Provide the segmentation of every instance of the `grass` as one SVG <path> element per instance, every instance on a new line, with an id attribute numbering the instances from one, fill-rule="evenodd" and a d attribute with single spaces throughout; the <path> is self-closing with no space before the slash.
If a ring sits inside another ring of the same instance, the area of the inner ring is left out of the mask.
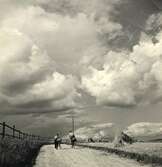
<path id="1" fill-rule="evenodd" d="M 162 166 L 162 143 L 136 143 L 129 145 L 130 144 L 120 147 L 114 147 L 112 143 L 87 143 L 83 144 L 79 144 L 84 147 L 88 147 L 94 149 L 105 151 L 107 152 L 116 154 L 122 157 L 124 157 L 137 160 L 138 162 L 142 162 L 148 164 L 154 164 L 160 166 Z"/>
<path id="2" fill-rule="evenodd" d="M 7 167 L 31 167 L 34 162 L 33 160 L 36 156 L 39 150 L 42 145 L 41 143 L 37 143 L 31 142 L 27 140 L 23 140 L 13 139 L 7 137 L 3 139 L 0 139 L 0 166 Z"/>

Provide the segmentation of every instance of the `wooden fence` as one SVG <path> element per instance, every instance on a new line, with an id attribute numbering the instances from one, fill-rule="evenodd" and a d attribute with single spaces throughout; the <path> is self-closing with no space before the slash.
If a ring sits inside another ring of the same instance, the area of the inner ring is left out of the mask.
<path id="1" fill-rule="evenodd" d="M 7 124 L 5 122 L 1 123 L 0 124 L 0 135 L 3 140 L 6 137 L 14 138 L 22 140 L 27 140 L 37 142 L 49 142 L 50 138 L 46 137 L 43 137 L 31 134 L 25 133 L 17 129 L 16 129 L 15 125 L 11 126 Z M 9 130 L 10 132 L 7 131 Z"/>

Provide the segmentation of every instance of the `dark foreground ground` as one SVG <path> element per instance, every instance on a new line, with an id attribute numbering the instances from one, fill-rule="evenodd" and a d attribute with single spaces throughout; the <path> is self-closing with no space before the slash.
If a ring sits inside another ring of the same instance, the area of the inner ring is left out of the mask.
<path id="1" fill-rule="evenodd" d="M 5 139 L 1 140 L 3 139 L 0 140 L 0 167 L 32 167 L 35 162 L 35 159 L 37 156 L 41 146 L 43 145 L 39 143 L 30 142 L 26 140 L 19 140 L 15 139 L 5 138 Z"/>

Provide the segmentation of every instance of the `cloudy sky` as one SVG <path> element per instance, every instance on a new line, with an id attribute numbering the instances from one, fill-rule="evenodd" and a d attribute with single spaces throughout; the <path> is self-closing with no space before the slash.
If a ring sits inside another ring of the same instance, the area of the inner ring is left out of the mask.
<path id="1" fill-rule="evenodd" d="M 160 122 L 162 117 L 162 113 L 161 109 L 162 105 L 162 42 L 162 5 L 161 0 L 64 0 L 0 0 L 0 122 L 5 121 L 10 124 L 14 124 L 23 130 L 45 135 L 52 135 L 57 131 L 68 132 L 71 127 L 71 113 L 75 114 L 76 124 L 76 128 L 81 128 L 102 123 L 112 123 L 119 127 L 125 127 L 133 123 L 142 122 Z"/>

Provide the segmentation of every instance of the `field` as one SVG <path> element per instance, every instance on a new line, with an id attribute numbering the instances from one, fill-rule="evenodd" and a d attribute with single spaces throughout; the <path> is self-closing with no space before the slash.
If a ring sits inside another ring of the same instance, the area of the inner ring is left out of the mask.
<path id="1" fill-rule="evenodd" d="M 90 150 L 94 150 L 92 149 L 103 151 L 109 153 L 114 153 L 118 155 L 120 156 L 118 157 L 125 157 L 126 159 L 121 161 L 121 160 L 116 157 L 115 159 L 125 164 L 126 162 L 135 163 L 132 161 L 128 161 L 128 159 L 134 159 L 141 163 L 141 162 L 145 164 L 149 164 L 153 166 L 162 166 L 162 143 L 147 143 L 137 142 L 139 143 L 127 144 L 119 147 L 115 147 L 113 143 L 78 143 L 78 145 L 91 148 Z M 0 166 L 7 167 L 21 167 L 23 166 L 28 167 L 32 167 L 34 163 L 33 159 L 35 159 L 40 148 L 44 143 L 39 143 L 33 142 L 26 140 L 22 140 L 14 139 L 6 137 L 6 138 L 0 140 Z M 76 149 L 74 153 L 78 152 L 79 158 L 82 154 L 82 158 L 87 157 L 85 155 L 88 150 L 87 151 L 83 149 L 83 150 L 79 148 L 80 149 Z M 45 159 L 41 159 L 42 164 L 46 162 L 43 162 L 49 160 L 51 164 L 53 155 L 51 152 L 51 159 L 46 159 L 49 158 L 43 155 Z M 46 152 L 49 156 L 48 152 L 51 150 L 52 153 L 54 150 L 54 146 L 52 146 L 52 145 L 47 147 Z M 61 155 L 65 153 L 69 154 L 70 149 L 64 148 Z M 108 154 L 107 158 L 111 158 L 110 159 L 112 163 L 113 161 L 114 154 Z M 91 151 L 89 155 L 93 155 L 100 152 L 95 152 Z M 46 149 L 46 146 L 42 147 Z M 81 162 L 79 161 L 79 159 L 77 163 Z M 94 156 L 92 159 L 95 158 Z M 107 160 L 106 158 L 104 161 Z"/>
<path id="2" fill-rule="evenodd" d="M 41 145 L 40 143 L 38 144 L 39 143 L 30 142 L 26 140 L 11 139 L 11 138 L 6 137 L 2 140 L 1 138 L 0 140 L 0 166 L 7 167 L 14 167 L 25 166 L 22 164 L 27 164 L 28 161 L 29 165 L 30 167 L 30 161 L 32 164 L 32 160 L 35 155 L 37 155 L 36 153 L 38 152 Z"/>
<path id="3" fill-rule="evenodd" d="M 138 153 L 142 154 L 147 153 L 149 155 L 155 155 L 161 157 L 162 157 L 162 143 L 144 143 L 136 142 L 138 143 L 129 144 L 119 147 L 114 147 L 113 143 L 86 143 L 86 145 L 95 146 L 110 148 L 116 148 L 116 149 L 125 151 L 130 152 Z"/>
<path id="4" fill-rule="evenodd" d="M 109 152 L 114 153 L 120 156 L 129 158 L 146 163 L 157 164 L 161 165 L 162 163 L 162 143 L 135 143 L 131 145 L 128 144 L 123 146 L 118 147 L 114 147 L 114 144 L 112 143 L 85 143 L 80 145 L 84 146 L 100 150 L 103 150 Z"/>

